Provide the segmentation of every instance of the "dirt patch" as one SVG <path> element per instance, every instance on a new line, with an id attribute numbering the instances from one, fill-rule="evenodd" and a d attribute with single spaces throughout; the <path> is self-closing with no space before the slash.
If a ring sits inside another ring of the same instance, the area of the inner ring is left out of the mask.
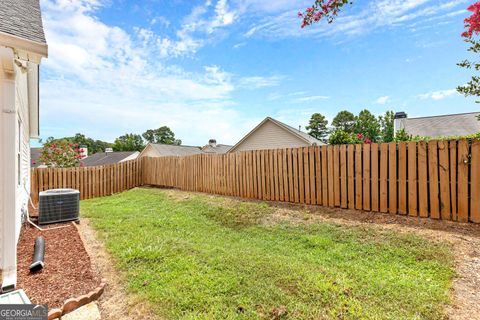
<path id="1" fill-rule="evenodd" d="M 99 285 L 101 281 L 100 277 L 92 269 L 91 262 L 76 228 L 73 224 L 63 224 L 64 228 L 41 231 L 29 225 L 23 225 L 17 249 L 18 264 L 17 269 L 17 286 L 25 291 L 32 303 L 48 304 L 49 309 L 61 307 L 64 301 L 70 298 L 74 298 L 88 293 Z M 35 237 L 42 235 L 45 239 L 45 266 L 42 270 L 35 273 L 30 273 L 29 268 L 33 256 Z M 60 225 L 52 225 L 45 228 L 51 228 Z"/>
<path id="2" fill-rule="evenodd" d="M 152 308 L 147 306 L 143 301 L 134 300 L 133 295 L 127 295 L 124 287 L 121 283 L 121 274 L 115 268 L 112 258 L 106 250 L 102 242 L 97 239 L 95 231 L 91 227 L 88 219 L 83 218 L 78 226 L 82 239 L 92 260 L 94 270 L 107 280 L 107 285 L 103 294 L 98 301 L 102 318 L 106 320 L 110 319 L 114 320 L 123 319 L 159 319 L 152 312 Z"/>

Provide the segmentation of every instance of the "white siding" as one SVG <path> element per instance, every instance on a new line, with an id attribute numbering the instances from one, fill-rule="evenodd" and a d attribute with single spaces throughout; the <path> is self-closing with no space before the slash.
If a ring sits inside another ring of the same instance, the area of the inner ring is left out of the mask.
<path id="1" fill-rule="evenodd" d="M 308 146 L 310 145 L 305 141 L 296 136 L 287 130 L 270 121 L 267 121 L 243 141 L 232 151 L 235 152 L 250 150 L 272 149 L 283 148 L 288 148 Z"/>
<path id="2" fill-rule="evenodd" d="M 15 285 L 16 281 L 16 248 L 20 227 L 20 212 L 17 199 L 18 193 L 16 180 L 16 172 L 17 146 L 19 141 L 16 139 L 17 131 L 17 119 L 16 76 L 16 70 L 13 62 L 14 56 L 12 49 L 0 48 L 0 118 L 0 182 L 1 188 L 0 192 L 1 228 L 1 250 L 2 286 L 8 286 Z"/>
<path id="3" fill-rule="evenodd" d="M 17 219 L 16 224 L 17 240 L 19 235 L 21 224 L 20 222 L 22 210 L 28 210 L 28 206 L 30 185 L 30 127 L 29 118 L 28 83 L 27 73 L 18 66 L 14 64 L 15 70 L 15 83 L 16 93 L 15 100 L 17 111 L 16 146 L 17 152 L 20 156 L 20 168 L 16 167 L 16 172 L 20 171 L 20 181 L 17 180 L 17 210 L 19 210 L 16 215 Z M 17 160 L 15 165 L 18 166 Z"/>

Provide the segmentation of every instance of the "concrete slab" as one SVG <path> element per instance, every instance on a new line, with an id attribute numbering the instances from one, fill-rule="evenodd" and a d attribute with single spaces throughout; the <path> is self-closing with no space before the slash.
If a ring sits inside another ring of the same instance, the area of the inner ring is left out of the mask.
<path id="1" fill-rule="evenodd" d="M 62 320 L 100 320 L 101 318 L 100 312 L 98 306 L 98 304 L 94 301 L 79 308 L 61 317 Z"/>

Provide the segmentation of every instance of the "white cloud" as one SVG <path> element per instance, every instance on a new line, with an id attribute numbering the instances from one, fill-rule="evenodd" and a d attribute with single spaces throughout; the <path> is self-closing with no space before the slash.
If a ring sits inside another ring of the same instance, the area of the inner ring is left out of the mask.
<path id="1" fill-rule="evenodd" d="M 458 95 L 458 93 L 456 89 L 449 89 L 445 90 L 435 91 L 423 94 L 418 95 L 418 96 L 420 99 L 424 99 L 441 100 L 451 96 Z"/>
<path id="2" fill-rule="evenodd" d="M 377 104 L 384 105 L 390 100 L 390 97 L 388 96 L 381 96 L 383 97 L 379 97 L 376 101 Z"/>
<path id="3" fill-rule="evenodd" d="M 168 19 L 162 16 L 157 16 L 150 20 L 150 25 L 154 25 L 158 24 L 164 27 L 169 27 L 171 23 Z"/>
<path id="4" fill-rule="evenodd" d="M 256 76 L 246 77 L 240 78 L 238 86 L 240 87 L 238 88 L 251 89 L 256 89 L 261 88 L 278 86 L 280 83 L 284 78 L 285 77 L 276 75 L 274 76 L 265 77 L 263 76 Z"/>
<path id="5" fill-rule="evenodd" d="M 467 3 L 467 0 L 375 0 L 367 2 L 360 10 L 358 6 L 355 10 L 344 9 L 333 24 L 321 23 L 309 27 L 304 29 L 299 29 L 300 22 L 296 14 L 299 7 L 284 11 L 273 15 L 269 15 L 259 22 L 253 24 L 243 35 L 248 38 L 254 35 L 271 38 L 318 36 L 330 36 L 339 34 L 346 35 L 357 35 L 374 29 L 395 26 L 413 22 L 420 18 L 425 21 L 429 18 L 435 17 L 444 19 L 452 17 L 458 10 L 458 5 Z M 354 3 L 352 7 L 358 5 L 358 3 Z M 349 12 L 357 12 L 350 15 Z"/>
<path id="6" fill-rule="evenodd" d="M 302 103 L 316 101 L 321 100 L 325 100 L 330 98 L 328 96 L 318 95 L 314 95 L 312 96 L 307 96 L 294 99 L 292 102 L 297 103 Z"/>
<path id="7" fill-rule="evenodd" d="M 231 48 L 236 49 L 237 49 L 246 45 L 248 43 L 244 42 L 239 42 L 241 43 L 238 43 L 232 46 L 234 47 Z"/>
<path id="8" fill-rule="evenodd" d="M 42 0 L 43 17 L 49 49 L 49 58 L 42 63 L 41 103 L 42 107 L 42 130 L 45 136 L 81 132 L 98 139 L 111 140 L 126 132 L 142 133 L 146 129 L 164 125 L 170 126 L 177 136 L 186 143 L 199 144 L 213 137 L 223 143 L 233 143 L 240 139 L 240 133 L 250 122 L 235 107 L 230 95 L 236 89 L 232 75 L 216 65 L 205 66 L 201 71 L 191 73 L 171 63 L 166 64 L 162 58 L 172 53 L 190 52 L 200 44 L 189 33 L 178 41 L 168 41 L 147 29 L 136 29 L 134 33 L 129 33 L 121 28 L 103 23 L 96 16 L 96 11 L 102 4 L 98 1 Z M 219 23 L 211 26 L 215 28 L 232 22 L 228 15 L 225 1 L 215 8 Z M 163 56 L 159 50 L 166 42 L 169 46 Z"/>

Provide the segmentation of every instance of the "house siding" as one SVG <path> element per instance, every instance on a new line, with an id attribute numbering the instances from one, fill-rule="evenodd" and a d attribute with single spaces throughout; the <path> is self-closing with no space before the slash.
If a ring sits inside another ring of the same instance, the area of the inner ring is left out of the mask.
<path id="1" fill-rule="evenodd" d="M 20 163 L 16 162 L 16 172 L 20 171 L 20 179 L 18 176 L 16 182 L 17 188 L 16 193 L 17 197 L 16 230 L 17 242 L 19 236 L 21 224 L 22 211 L 28 210 L 28 205 L 30 189 L 30 131 L 29 114 L 28 87 L 28 73 L 22 71 L 20 67 L 14 64 L 15 70 L 15 102 L 17 111 L 16 134 L 16 158 L 18 153 L 20 156 Z M 19 164 L 21 168 L 17 168 Z"/>
<path id="2" fill-rule="evenodd" d="M 1 92 L 0 111 L 0 192 L 0 225 L 2 229 L 0 233 L 0 263 L 2 267 L 3 285 L 10 285 L 16 283 L 16 248 L 20 234 L 22 218 L 22 214 L 27 213 L 29 197 L 30 181 L 30 124 L 28 74 L 24 68 L 14 63 L 14 55 L 10 48 L 0 49 L 0 88 Z M 23 66 L 27 67 L 27 62 L 23 61 Z"/>
<path id="3" fill-rule="evenodd" d="M 260 127 L 232 150 L 229 152 L 237 152 L 251 150 L 273 149 L 282 148 L 289 148 L 309 146 L 307 142 L 301 139 L 290 132 L 282 128 L 276 124 L 270 121 L 267 121 Z"/>

